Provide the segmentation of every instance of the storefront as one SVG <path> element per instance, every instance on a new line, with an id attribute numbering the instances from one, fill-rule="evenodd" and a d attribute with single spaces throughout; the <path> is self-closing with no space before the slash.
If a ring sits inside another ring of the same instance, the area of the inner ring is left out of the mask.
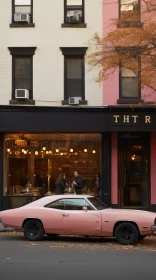
<path id="1" fill-rule="evenodd" d="M 109 115 L 109 130 L 112 131 L 111 167 L 111 202 L 114 207 L 143 209 L 148 210 L 156 211 L 156 174 L 155 170 L 156 164 L 156 112 L 155 108 L 129 108 L 121 107 L 119 108 L 111 107 Z"/>
<path id="2" fill-rule="evenodd" d="M 61 170 L 65 171 L 67 184 L 65 189 L 65 193 L 72 193 L 71 183 L 73 179 L 74 171 L 78 170 L 83 179 L 83 186 L 82 193 L 98 196 L 103 202 L 113 207 L 142 209 L 156 211 L 156 112 L 154 108 L 136 107 L 88 107 L 84 108 L 72 107 L 20 107 L 0 106 L 0 210 L 22 206 L 45 195 L 51 195 L 55 194 L 55 182 L 58 175 Z M 101 175 L 101 190 L 97 191 L 95 180 L 97 174 Z"/>
<path id="3" fill-rule="evenodd" d="M 110 147 L 110 135 L 108 131 L 108 108 L 76 108 L 24 107 L 17 107 L 1 106 L 0 111 L 0 175 L 0 209 L 8 209 L 22 206 L 45 195 L 51 195 L 55 194 L 55 182 L 58 175 L 61 170 L 66 174 L 66 179 L 67 185 L 65 189 L 65 193 L 73 193 L 71 183 L 73 179 L 74 171 L 78 171 L 83 179 L 83 185 L 82 194 L 92 194 L 97 196 L 106 203 L 110 205 Z M 95 179 L 97 174 L 100 174 L 102 183 L 100 191 L 96 189 Z"/>

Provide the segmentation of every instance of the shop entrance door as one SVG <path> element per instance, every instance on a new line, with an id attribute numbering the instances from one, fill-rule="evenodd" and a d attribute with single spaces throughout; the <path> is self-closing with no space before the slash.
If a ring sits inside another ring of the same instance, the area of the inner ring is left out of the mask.
<path id="1" fill-rule="evenodd" d="M 148 208 L 149 196 L 149 179 L 150 175 L 149 166 L 149 139 L 125 139 L 119 138 L 119 142 L 118 165 L 118 181 L 119 199 L 119 203 L 120 207 L 144 208 Z"/>

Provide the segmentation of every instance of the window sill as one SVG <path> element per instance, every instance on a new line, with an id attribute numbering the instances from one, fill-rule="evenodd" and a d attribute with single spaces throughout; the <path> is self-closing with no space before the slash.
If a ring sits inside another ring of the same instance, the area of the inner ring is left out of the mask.
<path id="1" fill-rule="evenodd" d="M 135 104 L 144 103 L 144 100 L 137 98 L 139 99 L 131 98 L 122 98 L 117 100 L 117 104 Z"/>
<path id="2" fill-rule="evenodd" d="M 10 26 L 12 28 L 30 28 L 35 27 L 35 24 L 33 23 L 24 23 L 26 24 L 22 23 L 11 23 Z"/>
<path id="3" fill-rule="evenodd" d="M 29 99 L 25 100 L 16 100 L 18 99 L 14 100 L 16 99 L 12 100 L 9 101 L 10 105 L 35 105 L 35 100 L 29 100 L 31 99 L 27 100 Z"/>
<path id="4" fill-rule="evenodd" d="M 86 28 L 87 26 L 87 24 L 85 23 L 71 24 L 72 23 L 67 24 L 69 23 L 65 23 L 61 24 L 61 27 L 64 28 Z"/>
<path id="5" fill-rule="evenodd" d="M 139 21 L 120 21 L 117 25 L 118 28 L 127 27 L 141 27 L 142 28 L 143 27 L 143 23 L 142 23 Z"/>
<path id="6" fill-rule="evenodd" d="M 69 104 L 68 100 L 62 100 L 62 105 L 68 105 L 73 106 L 86 105 L 88 104 L 88 101 L 86 100 L 80 100 L 79 104 L 74 104 L 76 105 L 72 104 L 74 105 Z"/>

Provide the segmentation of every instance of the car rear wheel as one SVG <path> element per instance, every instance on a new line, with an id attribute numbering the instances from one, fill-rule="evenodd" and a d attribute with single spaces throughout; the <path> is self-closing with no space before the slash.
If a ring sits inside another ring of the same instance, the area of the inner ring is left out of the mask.
<path id="1" fill-rule="evenodd" d="M 115 233 L 115 237 L 118 243 L 122 244 L 123 245 L 131 245 L 138 241 L 139 235 L 138 231 L 135 225 L 134 225 L 131 223 L 126 222 L 119 224 L 116 228 Z"/>
<path id="2" fill-rule="evenodd" d="M 43 239 L 44 235 L 44 229 L 42 223 L 38 220 L 30 219 L 32 220 L 28 220 L 25 224 L 23 228 L 25 238 L 31 241 L 38 241 L 42 239 Z"/>

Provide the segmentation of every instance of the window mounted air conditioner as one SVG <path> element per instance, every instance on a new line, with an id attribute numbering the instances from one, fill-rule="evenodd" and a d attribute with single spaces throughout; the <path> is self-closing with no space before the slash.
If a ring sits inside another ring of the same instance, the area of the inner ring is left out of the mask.
<path id="1" fill-rule="evenodd" d="M 21 14 L 14 14 L 14 21 L 17 22 L 28 22 L 29 23 L 30 22 L 30 18 L 29 14 L 23 14 L 25 13 Z"/>
<path id="2" fill-rule="evenodd" d="M 81 99 L 81 97 L 69 97 L 68 102 L 69 105 L 79 105 L 79 103 Z"/>
<path id="3" fill-rule="evenodd" d="M 29 99 L 29 90 L 25 89 L 15 89 L 15 98 L 18 99 Z"/>

